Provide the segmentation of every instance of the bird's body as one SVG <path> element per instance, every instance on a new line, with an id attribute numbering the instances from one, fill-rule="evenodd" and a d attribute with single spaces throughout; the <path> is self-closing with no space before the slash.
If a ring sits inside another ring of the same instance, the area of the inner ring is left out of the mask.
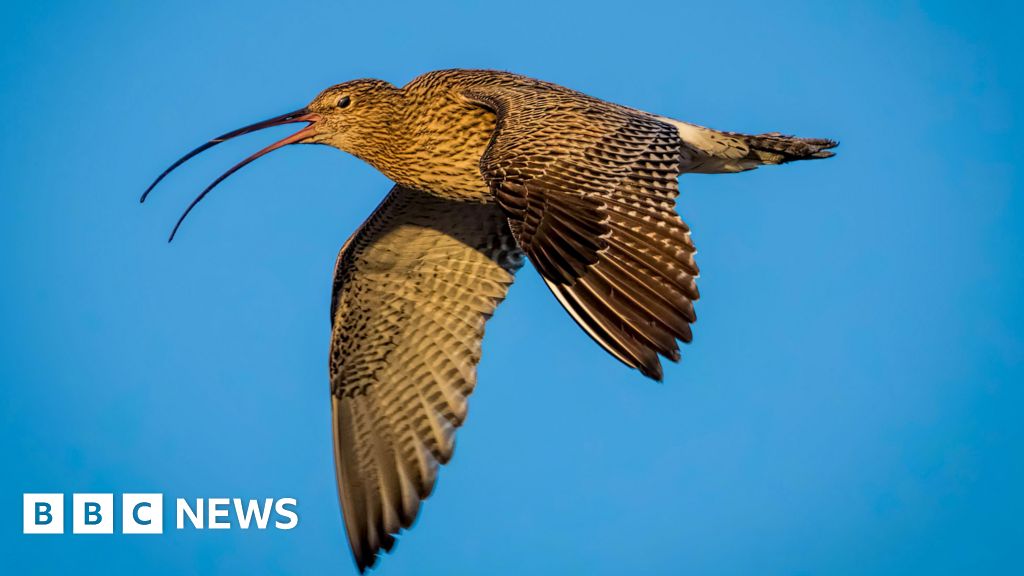
<path id="1" fill-rule="evenodd" d="M 434 485 L 437 469 L 452 456 L 455 430 L 466 417 L 468 396 L 474 388 L 485 323 L 502 299 L 526 255 L 573 319 L 613 357 L 655 379 L 663 377 L 659 356 L 679 360 L 678 341 L 690 342 L 698 271 L 689 230 L 674 210 L 680 172 L 725 173 L 796 160 L 830 157 L 831 140 L 721 132 L 603 101 L 560 86 L 509 73 L 483 70 L 446 70 L 424 74 L 400 89 L 380 80 L 355 80 L 326 89 L 305 109 L 224 135 L 195 150 L 172 167 L 220 141 L 266 126 L 304 121 L 312 124 L 295 135 L 265 149 L 228 172 L 281 145 L 300 142 L 328 144 L 364 159 L 396 183 L 391 193 L 344 245 L 337 260 L 331 307 L 332 339 L 329 362 L 337 478 L 347 532 L 360 571 L 373 564 L 380 549 L 390 550 L 396 533 L 411 524 Z"/>

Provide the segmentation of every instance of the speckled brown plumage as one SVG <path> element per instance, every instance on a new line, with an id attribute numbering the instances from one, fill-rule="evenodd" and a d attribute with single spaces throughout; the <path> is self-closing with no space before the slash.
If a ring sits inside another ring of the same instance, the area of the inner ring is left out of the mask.
<path id="1" fill-rule="evenodd" d="M 266 126 L 309 121 L 309 127 L 245 160 L 227 173 L 282 145 L 301 142 L 331 145 L 366 160 L 398 185 L 347 242 L 338 256 L 331 307 L 332 335 L 329 366 L 337 479 L 347 534 L 359 569 L 364 571 L 416 517 L 420 503 L 432 491 L 438 466 L 452 457 L 455 430 L 466 417 L 467 399 L 474 388 L 485 322 L 504 297 L 525 254 L 572 318 L 612 356 L 652 378 L 662 379 L 661 357 L 679 361 L 678 341 L 691 341 L 698 273 L 690 231 L 674 210 L 681 172 L 727 173 L 798 160 L 831 157 L 832 140 L 797 138 L 774 133 L 756 135 L 722 132 L 610 103 L 556 85 L 504 72 L 480 70 L 447 70 L 424 74 L 400 89 L 380 80 L 355 80 L 326 89 L 305 109 L 226 134 L 191 152 L 170 168 L 222 141 Z"/>

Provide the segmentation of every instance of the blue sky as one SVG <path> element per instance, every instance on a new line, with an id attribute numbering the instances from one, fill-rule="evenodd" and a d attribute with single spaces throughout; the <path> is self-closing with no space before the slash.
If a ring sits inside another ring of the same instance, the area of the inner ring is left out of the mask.
<path id="1" fill-rule="evenodd" d="M 136 574 L 353 573 L 337 505 L 331 460 L 326 362 L 331 271 L 337 249 L 390 187 L 371 167 L 327 147 L 295 146 L 260 160 L 221 185 L 194 213 L 172 246 L 163 240 L 190 197 L 234 162 L 289 131 L 255 135 L 217 147 L 168 179 L 144 207 L 137 195 L 172 159 L 215 134 L 300 107 L 330 83 L 376 76 L 401 85 L 424 71 L 452 67 L 502 68 L 561 83 L 612 101 L 731 131 L 779 131 L 843 141 L 836 159 L 732 175 L 682 177 L 680 212 L 694 230 L 702 273 L 694 342 L 657 385 L 606 356 L 576 327 L 527 266 L 488 328 L 478 386 L 456 453 L 419 519 L 378 574 L 1006 574 L 1023 572 L 1024 444 L 1024 268 L 1022 262 L 1020 10 L 1009 3 L 765 3 L 560 3 L 470 4 L 338 2 L 247 2 L 182 3 L 3 3 L 0 7 L 0 106 L 5 112 L 0 148 L 0 320 L 1 516 L 4 572 Z M 168 531 L 162 536 L 22 536 L 21 493 L 71 492 L 161 492 L 172 497 L 295 497 L 301 524 L 292 531 Z"/>

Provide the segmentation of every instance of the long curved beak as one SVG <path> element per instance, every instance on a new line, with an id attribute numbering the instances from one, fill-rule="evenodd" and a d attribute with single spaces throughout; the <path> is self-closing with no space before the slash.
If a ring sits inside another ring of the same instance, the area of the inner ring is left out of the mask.
<path id="1" fill-rule="evenodd" d="M 172 171 L 200 153 L 220 143 L 242 135 L 267 128 L 300 122 L 309 122 L 308 126 L 297 132 L 264 148 L 235 165 L 215 180 L 193 200 L 178 220 L 167 241 L 172 241 L 183 221 L 196 205 L 214 188 L 232 174 L 251 162 L 271 152 L 287 145 L 302 142 L 316 134 L 315 123 L 321 119 L 320 115 L 309 111 L 307 107 L 292 112 L 246 126 L 214 138 L 184 155 L 159 175 L 141 196 L 140 202 L 144 202 L 152 190 Z"/>

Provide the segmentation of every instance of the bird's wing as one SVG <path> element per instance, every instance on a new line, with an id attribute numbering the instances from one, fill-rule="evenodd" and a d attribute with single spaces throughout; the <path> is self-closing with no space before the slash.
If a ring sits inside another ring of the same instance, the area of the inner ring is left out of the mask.
<path id="1" fill-rule="evenodd" d="M 332 337 L 329 360 L 336 473 L 347 533 L 360 572 L 374 563 L 380 550 L 390 550 L 396 533 L 412 524 L 420 504 L 433 488 L 438 467 L 452 456 L 455 430 L 467 415 L 467 399 L 474 388 L 485 322 L 503 299 L 523 259 L 498 205 L 448 201 L 397 185 L 374 213 L 343 246 L 336 264 L 332 303 Z"/>
<path id="2" fill-rule="evenodd" d="M 699 296 L 695 281 L 698 273 L 689 229 L 675 211 L 682 144 L 676 128 L 652 116 L 548 84 L 536 83 L 528 86 L 472 87 L 462 93 L 470 101 L 497 114 L 496 130 L 480 164 L 481 172 L 508 216 L 513 233 L 556 297 L 582 328 L 609 353 L 652 378 L 662 379 L 660 354 L 674 361 L 679 359 L 677 340 L 691 341 L 690 323 L 695 321 L 693 303 Z"/>

